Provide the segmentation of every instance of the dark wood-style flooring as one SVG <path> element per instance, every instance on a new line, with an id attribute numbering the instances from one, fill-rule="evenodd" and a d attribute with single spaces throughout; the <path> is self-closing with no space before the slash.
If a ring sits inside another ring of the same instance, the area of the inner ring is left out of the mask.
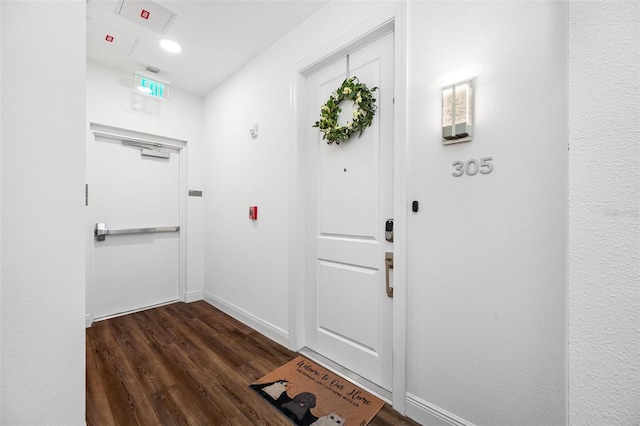
<path id="1" fill-rule="evenodd" d="M 95 323 L 86 332 L 86 419 L 88 425 L 292 425 L 289 421 L 249 388 L 249 384 L 298 355 L 276 343 L 204 302 L 177 303 Z M 385 405 L 370 425 L 418 425 Z"/>

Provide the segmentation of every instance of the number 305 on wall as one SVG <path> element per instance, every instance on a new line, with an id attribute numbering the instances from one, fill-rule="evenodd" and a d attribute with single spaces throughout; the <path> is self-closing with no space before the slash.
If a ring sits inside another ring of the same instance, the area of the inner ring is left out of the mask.
<path id="1" fill-rule="evenodd" d="M 452 164 L 455 169 L 451 174 L 455 177 L 459 177 L 465 174 L 470 176 L 474 176 L 479 172 L 482 174 L 490 174 L 493 170 L 492 157 L 484 157 L 479 160 L 471 159 L 465 162 L 461 161 L 456 161 L 452 163 Z"/>

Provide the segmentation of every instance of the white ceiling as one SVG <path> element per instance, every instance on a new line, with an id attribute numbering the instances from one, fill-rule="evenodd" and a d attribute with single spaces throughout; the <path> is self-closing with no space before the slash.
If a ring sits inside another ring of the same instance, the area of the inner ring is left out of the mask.
<path id="1" fill-rule="evenodd" d="M 152 66 L 160 69 L 159 77 L 170 82 L 172 86 L 200 95 L 207 93 L 325 4 L 328 0 L 253 1 L 249 0 L 224 1 L 218 0 L 184 0 L 178 1 L 154 0 L 155 4 L 163 7 L 177 15 L 162 35 L 115 13 L 122 0 L 87 0 L 87 58 L 133 74 L 134 70 Z M 159 48 L 158 41 L 162 38 L 169 38 L 179 43 L 184 48 L 180 54 L 170 54 Z M 138 8 L 152 7 L 147 0 L 124 0 L 128 2 L 139 3 Z M 107 32 L 117 41 L 125 44 L 109 43 L 104 40 Z"/>

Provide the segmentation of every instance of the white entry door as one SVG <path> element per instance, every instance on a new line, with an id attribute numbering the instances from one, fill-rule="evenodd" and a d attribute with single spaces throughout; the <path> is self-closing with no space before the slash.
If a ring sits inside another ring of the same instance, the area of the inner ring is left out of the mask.
<path id="1" fill-rule="evenodd" d="M 102 242 L 93 234 L 90 270 L 89 308 L 95 320 L 178 300 L 180 285 L 180 231 L 174 229 L 180 225 L 180 150 L 167 147 L 162 147 L 143 153 L 144 148 L 128 145 L 119 140 L 96 135 L 92 148 L 92 177 L 89 192 L 89 205 L 91 209 L 91 227 L 99 223 L 114 233 L 105 235 Z M 168 156 L 163 158 L 154 155 Z"/>
<path id="2" fill-rule="evenodd" d="M 393 217 L 393 175 L 394 154 L 393 129 L 394 45 L 393 32 L 383 37 L 308 77 L 307 82 L 307 116 L 312 124 L 319 116 L 320 108 L 345 79 L 347 70 L 370 88 L 379 87 L 374 94 L 378 108 L 371 127 L 339 145 L 328 145 L 317 128 L 309 128 L 307 136 L 307 232 L 305 346 L 313 351 L 387 390 L 392 390 L 392 300 L 386 293 L 385 253 L 393 251 L 393 243 L 385 240 L 385 223 Z M 342 105 L 346 121 L 351 115 L 351 105 Z"/>

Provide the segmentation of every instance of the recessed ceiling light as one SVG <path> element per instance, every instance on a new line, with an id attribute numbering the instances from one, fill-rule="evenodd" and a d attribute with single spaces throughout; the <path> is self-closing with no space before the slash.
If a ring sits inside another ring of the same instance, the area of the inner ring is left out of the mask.
<path id="1" fill-rule="evenodd" d="M 165 50 L 171 53 L 178 53 L 182 51 L 182 47 L 177 43 L 174 41 L 166 39 L 161 39 L 159 42 L 160 46 Z"/>

